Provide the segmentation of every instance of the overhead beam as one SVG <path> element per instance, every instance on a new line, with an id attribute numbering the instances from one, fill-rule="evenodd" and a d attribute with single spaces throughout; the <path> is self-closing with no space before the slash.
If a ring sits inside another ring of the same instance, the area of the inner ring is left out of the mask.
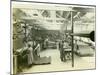
<path id="1" fill-rule="evenodd" d="M 39 13 L 43 14 L 44 10 L 40 10 L 42 11 Z"/>
<path id="2" fill-rule="evenodd" d="M 56 15 L 60 17 L 60 18 L 64 18 L 62 16 L 56 13 Z"/>
<path id="3" fill-rule="evenodd" d="M 38 19 L 51 20 L 67 20 L 64 18 L 52 18 L 42 17 L 34 16 L 32 17 L 22 17 L 19 19 L 28 20 L 32 20 L 37 19 L 38 21 Z"/>
<path id="4" fill-rule="evenodd" d="M 70 12 L 68 12 L 66 18 L 67 20 L 68 16 L 69 18 Z"/>
<path id="5" fill-rule="evenodd" d="M 65 6 L 61 5 L 52 5 L 54 4 L 50 5 L 49 4 L 47 5 L 43 4 L 42 6 L 42 4 L 40 5 L 32 3 L 34 4 L 22 4 L 14 2 L 12 4 L 12 8 L 17 8 L 24 9 L 22 8 L 27 9 L 32 9 L 45 10 L 55 10 L 60 11 L 58 10 L 65 11 L 72 11 L 72 7 L 70 7 L 66 5 Z"/>

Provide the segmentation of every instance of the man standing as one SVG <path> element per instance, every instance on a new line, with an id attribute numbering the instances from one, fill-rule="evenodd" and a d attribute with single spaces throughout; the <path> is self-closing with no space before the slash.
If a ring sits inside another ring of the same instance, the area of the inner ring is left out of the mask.
<path id="1" fill-rule="evenodd" d="M 33 53 L 33 49 L 29 43 L 28 45 L 28 49 L 27 47 L 28 55 L 28 63 L 29 67 L 31 67 L 34 61 Z"/>
<path id="2" fill-rule="evenodd" d="M 61 41 L 59 44 L 60 55 L 61 61 L 65 61 L 64 62 L 66 61 L 64 50 L 63 45 L 64 45 L 64 41 Z"/>

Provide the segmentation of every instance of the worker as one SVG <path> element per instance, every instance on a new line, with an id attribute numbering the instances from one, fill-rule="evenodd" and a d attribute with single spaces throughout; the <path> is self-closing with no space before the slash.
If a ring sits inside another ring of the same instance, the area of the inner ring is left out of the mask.
<path id="1" fill-rule="evenodd" d="M 37 57 L 40 57 L 40 49 L 41 51 L 40 43 L 38 41 L 34 50 L 36 53 Z"/>
<path id="2" fill-rule="evenodd" d="M 48 44 L 49 40 L 47 37 L 44 42 L 45 48 L 48 48 Z"/>
<path id="3" fill-rule="evenodd" d="M 64 45 L 63 46 L 64 52 L 66 52 L 66 55 L 67 59 L 70 59 L 71 57 L 70 58 L 71 54 L 71 47 L 67 41 L 64 41 Z"/>
<path id="4" fill-rule="evenodd" d="M 61 61 L 65 62 L 66 60 L 64 50 L 63 46 L 64 48 L 63 44 L 64 46 L 64 41 L 61 41 L 59 44 L 60 56 Z"/>
<path id="5" fill-rule="evenodd" d="M 31 67 L 34 61 L 33 53 L 33 49 L 31 45 L 29 43 L 28 45 L 27 51 L 28 55 L 27 53 L 28 57 L 28 66 Z"/>

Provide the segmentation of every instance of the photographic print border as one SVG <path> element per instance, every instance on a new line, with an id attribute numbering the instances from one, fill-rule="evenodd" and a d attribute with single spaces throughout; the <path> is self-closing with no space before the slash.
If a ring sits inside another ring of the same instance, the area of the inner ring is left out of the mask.
<path id="1" fill-rule="evenodd" d="M 53 71 L 49 72 L 51 71 L 47 72 L 42 72 L 28 73 L 21 73 L 24 74 L 29 74 L 42 73 L 46 73 L 59 72 L 65 72 L 74 71 L 78 71 L 91 70 L 95 70 L 96 68 L 96 5 L 90 5 L 80 4 L 76 4 L 64 3 L 60 3 L 46 2 L 33 1 L 29 1 L 17 0 L 11 0 L 10 3 L 10 74 L 12 74 L 13 68 L 12 70 L 13 65 L 12 67 L 13 62 L 12 57 L 13 53 L 12 55 L 12 41 L 13 43 L 12 36 L 12 32 L 13 34 L 12 29 L 13 25 L 12 24 L 12 2 L 23 2 L 36 3 L 50 4 L 64 5 L 71 5 L 84 6 L 90 6 L 95 8 L 95 68 L 93 69 L 87 69 L 73 70 L 59 71 Z"/>

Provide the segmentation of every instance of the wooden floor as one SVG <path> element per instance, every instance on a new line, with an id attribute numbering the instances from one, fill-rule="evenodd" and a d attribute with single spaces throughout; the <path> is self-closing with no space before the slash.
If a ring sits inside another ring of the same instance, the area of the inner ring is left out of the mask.
<path id="1" fill-rule="evenodd" d="M 73 70 L 88 69 L 94 69 L 95 67 L 95 56 L 89 57 L 80 57 L 76 55 L 74 55 L 75 63 L 74 62 L 74 67 L 72 67 L 72 65 L 71 60 L 69 60 L 65 62 L 61 62 L 60 57 L 60 53 L 58 49 L 48 49 L 46 50 L 41 52 L 40 55 L 41 57 L 46 56 L 48 57 L 51 56 L 51 64 L 45 65 L 34 65 L 30 68 L 26 69 L 24 69 L 22 73 L 29 73 L 44 72 L 59 71 L 64 71 Z"/>

